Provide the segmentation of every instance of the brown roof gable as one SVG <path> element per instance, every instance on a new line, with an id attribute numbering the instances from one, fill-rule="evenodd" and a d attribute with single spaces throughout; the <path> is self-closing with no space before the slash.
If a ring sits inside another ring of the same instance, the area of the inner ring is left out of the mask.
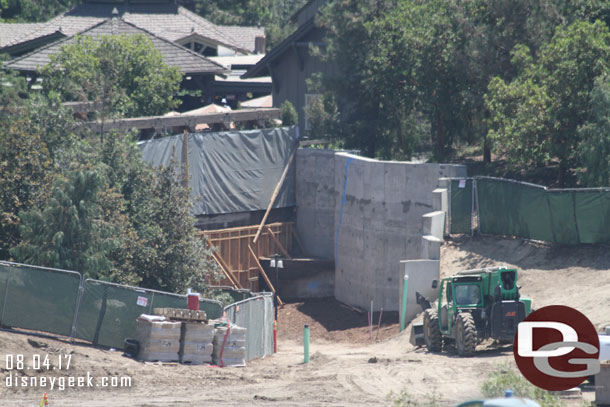
<path id="1" fill-rule="evenodd" d="M 126 34 L 130 35 L 143 34 L 151 40 L 155 48 L 161 52 L 164 61 L 167 65 L 176 67 L 184 74 L 215 74 L 228 72 L 225 67 L 203 56 L 165 39 L 159 37 L 118 18 L 110 20 L 105 20 L 80 34 L 95 37 L 106 35 L 115 35 Z M 48 45 L 23 56 L 10 61 L 5 64 L 6 68 L 29 72 L 33 72 L 50 62 L 50 56 L 59 53 L 64 45 L 73 44 L 76 40 L 74 35 Z"/>

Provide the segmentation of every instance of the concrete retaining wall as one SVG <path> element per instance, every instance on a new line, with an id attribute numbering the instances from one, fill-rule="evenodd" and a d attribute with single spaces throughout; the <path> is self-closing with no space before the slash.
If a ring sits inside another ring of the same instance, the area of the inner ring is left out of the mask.
<path id="1" fill-rule="evenodd" d="M 334 248 L 335 222 L 334 218 L 336 202 L 334 151 L 330 150 L 310 149 L 299 149 L 296 156 L 296 175 L 297 229 L 307 255 L 320 258 L 334 259 Z"/>
<path id="2" fill-rule="evenodd" d="M 422 258 L 423 215 L 439 208 L 434 208 L 434 189 L 438 186 L 438 178 L 466 176 L 466 166 L 457 165 L 378 161 L 345 153 L 326 150 L 301 149 L 297 154 L 297 228 L 308 255 L 335 259 L 335 297 L 342 302 L 368 309 L 372 299 L 375 309 L 398 311 L 399 287 L 403 282 L 397 280 L 403 267 L 399 261 Z M 440 227 L 435 223 L 430 232 L 439 235 Z"/>
<path id="3" fill-rule="evenodd" d="M 375 309 L 398 310 L 399 287 L 403 281 L 397 281 L 400 268 L 400 261 L 421 258 L 423 225 L 421 216 L 433 210 L 433 192 L 440 177 L 466 175 L 465 166 L 437 164 L 421 164 L 401 162 L 386 162 L 364 158 L 344 153 L 337 153 L 335 157 L 335 188 L 339 193 L 335 215 L 337 239 L 338 244 L 335 250 L 335 298 L 349 304 L 368 308 L 372 299 Z"/>

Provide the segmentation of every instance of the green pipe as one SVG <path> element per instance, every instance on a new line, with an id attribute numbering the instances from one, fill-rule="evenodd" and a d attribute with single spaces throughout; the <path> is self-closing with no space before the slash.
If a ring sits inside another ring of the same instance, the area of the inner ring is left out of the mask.
<path id="1" fill-rule="evenodd" d="M 400 321 L 400 331 L 402 332 L 405 328 L 406 311 L 407 303 L 408 281 L 408 276 L 406 273 L 404 277 L 404 282 L 402 299 L 402 303 Z"/>
<path id="2" fill-rule="evenodd" d="M 309 354 L 310 334 L 310 329 L 308 324 L 307 324 L 305 325 L 304 326 L 304 363 L 309 363 L 310 358 Z"/>

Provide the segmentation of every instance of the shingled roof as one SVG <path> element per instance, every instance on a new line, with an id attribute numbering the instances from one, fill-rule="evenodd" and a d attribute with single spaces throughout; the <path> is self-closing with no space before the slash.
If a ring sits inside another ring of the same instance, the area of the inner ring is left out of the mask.
<path id="1" fill-rule="evenodd" d="M 212 43 L 229 48 L 241 53 L 253 53 L 255 48 L 255 36 L 264 35 L 264 28 L 248 27 L 218 26 L 185 8 L 169 2 L 163 3 L 133 3 L 129 2 L 117 3 L 100 3 L 86 2 L 70 10 L 31 30 L 26 27 L 19 27 L 20 33 L 10 36 L 10 40 L 3 43 L 1 47 L 14 47 L 54 33 L 60 32 L 67 36 L 71 36 L 84 31 L 104 21 L 112 16 L 112 10 L 116 8 L 121 18 L 125 21 L 167 40 L 174 42 L 191 35 L 196 34 Z M 16 27 L 24 24 L 15 24 Z"/>
<path id="2" fill-rule="evenodd" d="M 167 65 L 176 67 L 184 74 L 216 74 L 225 73 L 229 71 L 221 65 L 203 56 L 174 43 L 135 26 L 118 18 L 103 21 L 85 31 L 79 34 L 94 37 L 108 35 L 115 35 L 126 34 L 130 35 L 143 34 L 151 40 L 154 46 L 162 55 L 164 61 Z M 76 42 L 75 36 L 71 36 L 38 49 L 21 57 L 11 60 L 4 65 L 8 68 L 26 72 L 33 72 L 50 62 L 50 56 L 59 53 L 62 47 Z"/>
<path id="3" fill-rule="evenodd" d="M 10 43 L 18 38 L 22 38 L 31 33 L 36 31 L 40 29 L 43 24 L 37 23 L 0 23 L 0 48 L 4 47 Z"/>

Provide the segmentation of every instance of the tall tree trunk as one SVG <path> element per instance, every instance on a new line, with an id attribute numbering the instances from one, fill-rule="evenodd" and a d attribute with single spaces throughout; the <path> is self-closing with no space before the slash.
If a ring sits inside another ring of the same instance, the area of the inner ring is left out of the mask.
<path id="1" fill-rule="evenodd" d="M 439 110 L 437 108 L 436 113 L 437 137 L 437 144 L 438 156 L 439 162 L 444 162 L 445 156 L 445 131 L 442 120 L 441 115 Z"/>
<path id="2" fill-rule="evenodd" d="M 491 151 L 488 139 L 486 135 L 484 139 L 483 150 L 483 160 L 484 164 L 490 164 L 491 162 Z"/>

